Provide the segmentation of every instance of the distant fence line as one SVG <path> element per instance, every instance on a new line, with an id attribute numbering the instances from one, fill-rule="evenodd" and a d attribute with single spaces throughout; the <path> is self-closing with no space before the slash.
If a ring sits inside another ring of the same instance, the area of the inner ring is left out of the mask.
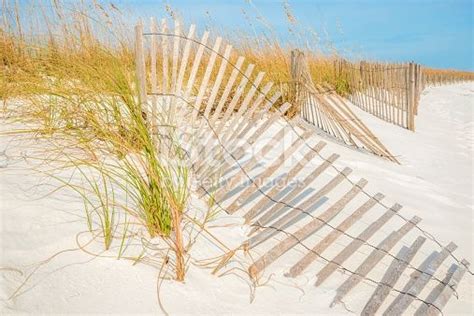
<path id="1" fill-rule="evenodd" d="M 429 86 L 456 83 L 474 80 L 474 73 L 449 70 L 442 70 L 427 68 L 413 62 L 403 63 L 383 63 L 363 61 L 352 62 L 342 59 L 335 59 L 333 63 L 335 82 L 341 92 L 354 104 L 363 110 L 391 123 L 415 131 L 415 118 L 418 113 L 418 107 L 422 91 Z"/>
<path id="2" fill-rule="evenodd" d="M 436 86 L 440 85 L 449 84 L 459 83 L 469 81 L 474 81 L 474 73 L 465 71 L 459 71 L 439 69 L 435 69 L 431 68 L 423 67 L 423 73 L 424 79 L 423 83 L 425 87 L 432 85 Z"/>
<path id="3" fill-rule="evenodd" d="M 350 62 L 341 58 L 333 59 L 325 71 L 326 79 L 314 78 L 319 75 L 318 71 L 311 71 L 310 62 L 315 62 L 314 58 L 307 58 L 304 52 L 296 49 L 291 52 L 290 66 L 291 84 L 282 89 L 282 94 L 297 106 L 296 112 L 307 122 L 348 145 L 366 149 L 376 154 L 394 161 L 396 160 L 385 147 L 350 107 L 350 102 L 365 111 L 385 121 L 415 132 L 415 120 L 418 110 L 422 91 L 429 86 L 474 80 L 474 73 L 448 70 L 439 70 L 427 68 L 413 62 L 403 63 L 382 63 L 362 61 Z"/>
<path id="4" fill-rule="evenodd" d="M 354 104 L 363 110 L 376 116 L 386 121 L 411 130 L 415 130 L 415 125 L 414 118 L 416 114 L 419 100 L 423 84 L 421 66 L 412 62 L 400 64 L 387 64 L 362 61 L 354 63 L 339 59 L 334 61 L 334 68 L 337 80 L 345 84 L 348 92 L 347 98 Z"/>

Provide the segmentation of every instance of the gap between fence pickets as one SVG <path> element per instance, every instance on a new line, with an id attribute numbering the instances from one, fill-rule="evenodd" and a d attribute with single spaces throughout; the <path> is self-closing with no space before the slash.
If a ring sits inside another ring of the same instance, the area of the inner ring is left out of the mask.
<path id="1" fill-rule="evenodd" d="M 247 111 L 250 101 L 253 99 L 256 92 L 263 80 L 265 72 L 259 72 L 253 83 L 250 88 L 239 107 L 238 111 L 232 115 L 231 121 L 222 138 L 223 143 L 231 142 L 232 137 L 236 135 L 236 131 L 241 127 L 238 125 L 244 125 L 245 121 L 240 122 L 240 120 Z M 263 98 L 257 98 L 256 102 L 262 103 Z M 256 105 L 250 108 L 254 109 Z M 268 109 L 265 110 L 268 111 Z"/>
<path id="2" fill-rule="evenodd" d="M 216 136 L 213 139 L 216 143 L 212 148 L 208 159 L 203 160 L 199 165 L 196 172 L 202 177 L 211 178 L 215 175 L 220 175 L 221 171 L 224 170 L 230 166 L 228 160 L 237 163 L 240 158 L 245 154 L 245 144 L 238 146 L 236 145 L 240 140 L 245 139 L 247 144 L 252 145 L 257 139 L 263 135 L 268 128 L 280 117 L 278 113 L 274 113 L 259 126 L 247 139 L 246 136 L 251 130 L 251 126 L 258 125 L 258 122 L 273 104 L 276 100 L 276 98 L 272 98 L 257 118 L 253 119 L 250 118 L 246 126 L 239 131 L 239 128 L 236 129 L 226 144 L 220 139 L 219 135 L 211 135 L 210 137 Z M 280 107 L 279 111 L 286 113 L 290 107 L 290 104 L 286 103 Z M 204 147 L 205 149 L 210 147 L 210 139 Z M 234 157 L 224 157 L 228 151 Z M 234 161 L 235 158 L 238 161 Z"/>
<path id="3" fill-rule="evenodd" d="M 244 104 L 234 116 L 230 124 L 227 128 L 221 140 L 213 146 L 211 151 L 216 152 L 208 159 L 206 159 L 200 164 L 198 170 L 204 167 L 206 163 L 210 159 L 212 159 L 211 163 L 214 161 L 220 162 L 224 157 L 224 148 L 219 144 L 222 143 L 232 150 L 245 134 L 250 130 L 250 126 L 257 123 L 257 120 L 253 120 L 251 116 L 260 105 L 264 98 L 262 97 L 258 98 L 250 109 L 247 112 L 247 105 L 253 97 L 255 90 L 251 89 L 244 100 Z M 262 112 L 266 113 L 276 100 L 266 105 Z M 216 168 L 219 166 L 213 165 L 209 165 L 207 169 L 205 168 L 202 173 L 205 177 L 207 172 L 211 167 Z M 265 96 L 269 92 L 271 85 L 266 85 L 264 88 L 264 92 Z M 263 78 L 263 73 L 259 73 L 257 78 L 260 82 Z M 239 122 L 243 115 L 244 117 L 243 121 Z M 239 131 L 244 131 L 244 134 L 239 134 Z M 198 139 L 201 137 L 198 134 Z M 218 134 L 217 137 L 221 138 Z"/>
<path id="4" fill-rule="evenodd" d="M 431 316 L 439 314 L 439 310 L 442 310 L 452 296 L 462 278 L 470 264 L 467 260 L 463 259 L 460 265 L 453 264 L 447 273 L 446 277 L 442 280 L 444 284 L 440 283 L 432 290 L 428 296 L 425 301 L 433 305 L 422 304 L 415 313 L 416 316 L 429 315 Z"/>
<path id="5" fill-rule="evenodd" d="M 214 44 L 209 61 L 208 61 L 203 79 L 202 79 L 198 94 L 194 105 L 194 109 L 191 122 L 191 126 L 194 126 L 194 123 L 197 118 L 208 84 L 212 71 L 213 71 L 218 52 L 222 41 L 222 37 L 217 37 Z"/>
<path id="6" fill-rule="evenodd" d="M 426 238 L 419 236 L 412 244 L 410 248 L 403 246 L 391 263 L 389 267 L 386 271 L 380 283 L 375 290 L 362 310 L 361 315 L 367 316 L 376 314 L 380 307 L 388 296 L 391 290 L 400 278 L 402 274 L 413 259 L 426 240 Z"/>
<path id="7" fill-rule="evenodd" d="M 319 216 L 311 220 L 311 221 L 296 232 L 288 236 L 281 242 L 276 245 L 272 249 L 262 256 L 253 264 L 249 268 L 249 273 L 255 279 L 259 273 L 286 252 L 299 243 L 301 243 L 307 238 L 318 230 L 341 211 L 362 189 L 367 183 L 366 179 L 362 179 L 357 183 L 347 193 L 334 204 Z"/>
<path id="8" fill-rule="evenodd" d="M 208 122 L 208 126 L 214 129 L 215 135 L 210 134 L 207 140 L 206 146 L 210 145 L 210 143 L 213 139 L 213 137 L 219 137 L 228 119 L 232 113 L 237 101 L 240 96 L 242 87 L 246 87 L 245 86 L 247 82 L 243 75 L 237 89 L 239 91 L 233 97 L 229 105 L 224 112 L 223 117 L 219 122 L 218 119 L 222 111 L 223 107 L 226 102 L 229 95 L 239 74 L 241 66 L 243 65 L 244 59 L 241 55 L 237 60 L 236 64 L 225 86 L 224 91 L 212 116 Z M 250 64 L 245 71 L 245 75 L 250 75 L 254 69 L 254 65 Z"/>
<path id="9" fill-rule="evenodd" d="M 249 235 L 251 235 L 258 231 L 260 227 L 264 227 L 269 224 L 272 219 L 277 217 L 284 213 L 287 209 L 288 205 L 292 205 L 293 199 L 309 185 L 331 165 L 333 161 L 326 160 L 298 185 L 291 190 L 284 198 L 276 203 L 259 218 L 253 225 L 254 226 Z M 339 173 L 330 181 L 298 207 L 292 210 L 287 214 L 278 220 L 275 224 L 277 225 L 289 219 L 302 212 L 313 203 L 317 201 L 343 181 L 343 179 L 349 175 L 352 171 L 350 168 L 346 168 L 340 173 Z M 250 241 L 250 247 L 254 247 L 254 241 L 260 240 L 257 235 Z M 265 228 L 266 233 L 263 232 L 259 235 L 264 236 L 271 233 L 271 228 Z M 332 156 L 330 158 L 334 159 L 338 156 Z"/>
<path id="10" fill-rule="evenodd" d="M 331 306 L 341 302 L 344 297 L 360 282 L 365 278 L 368 274 L 401 239 L 416 225 L 421 221 L 421 218 L 415 216 L 413 219 L 406 223 L 397 231 L 395 231 L 390 234 L 381 242 L 373 250 L 359 266 L 356 270 L 354 274 L 349 277 L 336 291 L 336 296 L 331 304 Z"/>
<path id="11" fill-rule="evenodd" d="M 206 174 L 206 163 L 211 163 L 215 168 L 215 162 L 220 160 L 224 151 L 225 151 L 221 144 L 231 144 L 227 147 L 233 150 L 239 140 L 243 139 L 246 133 L 250 132 L 250 129 L 244 127 L 243 130 L 241 125 L 244 125 L 246 121 L 244 120 L 239 124 L 238 118 L 232 121 L 231 125 L 227 129 L 226 135 L 231 134 L 225 139 L 221 139 L 217 132 L 217 128 L 213 123 L 213 119 L 209 120 L 206 108 L 206 112 L 201 120 L 201 122 L 196 138 L 199 141 L 204 138 L 205 139 L 202 151 L 206 151 L 204 160 L 194 161 L 193 163 L 198 173 Z M 249 114 L 255 112 L 261 102 L 260 98 L 246 114 L 248 117 L 247 127 L 252 123 L 255 123 L 256 120 L 252 120 Z M 218 115 L 222 111 L 222 107 L 219 107 L 215 112 L 213 117 Z M 268 111 L 269 105 L 261 111 L 264 112 Z M 210 147 L 209 153 L 215 152 L 211 156 L 207 152 Z M 197 158 L 201 158 L 198 156 L 203 153 L 199 151 Z M 215 145 L 211 142 L 218 140 Z M 282 111 L 286 111 L 283 107 Z M 238 134 L 240 130 L 242 133 Z"/>
<path id="12" fill-rule="evenodd" d="M 377 193 L 366 202 L 362 205 L 333 230 L 299 261 L 295 264 L 285 276 L 290 277 L 295 277 L 299 275 L 314 261 L 318 258 L 318 254 L 320 254 L 325 250 L 339 237 L 354 224 L 368 211 L 373 208 L 373 206 L 384 198 L 384 195 L 380 193 Z"/>
<path id="13" fill-rule="evenodd" d="M 384 313 L 384 315 L 399 315 L 405 312 L 406 310 L 420 293 L 428 282 L 451 252 L 453 252 L 457 247 L 454 243 L 450 242 L 440 253 L 435 252 L 432 256 L 428 257 L 425 261 L 418 269 L 424 272 L 414 271 L 410 279 L 403 289 L 403 292 L 409 293 L 411 295 L 400 293 L 390 305 Z"/>
<path id="14" fill-rule="evenodd" d="M 330 262 L 321 270 L 317 274 L 317 278 L 315 286 L 319 286 L 341 265 L 369 239 L 403 207 L 396 203 L 374 222 L 372 223 L 362 232 L 346 247 Z"/>

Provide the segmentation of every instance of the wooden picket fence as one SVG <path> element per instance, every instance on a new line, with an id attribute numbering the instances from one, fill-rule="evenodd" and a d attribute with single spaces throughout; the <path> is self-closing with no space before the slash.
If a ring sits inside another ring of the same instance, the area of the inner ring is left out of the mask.
<path id="1" fill-rule="evenodd" d="M 314 125 L 328 134 L 349 145 L 366 149 L 371 152 L 394 162 L 398 162 L 395 158 L 376 136 L 357 116 L 348 105 L 345 99 L 328 86 L 317 85 L 313 83 L 303 52 L 297 50 L 293 50 L 291 56 L 291 74 L 294 85 L 295 103 L 299 109 L 298 111 L 304 120 Z"/>
<path id="2" fill-rule="evenodd" d="M 370 113 L 386 121 L 413 131 L 415 130 L 415 118 L 423 85 L 421 66 L 412 62 L 401 64 L 387 64 L 361 61 L 359 62 L 349 62 L 342 59 L 334 60 L 334 67 L 337 80 L 342 81 L 347 87 L 348 92 L 347 97 L 351 102 L 365 111 Z"/>
<path id="3" fill-rule="evenodd" d="M 427 68 L 429 67 L 423 67 L 423 87 L 432 86 L 436 86 L 449 84 L 453 84 L 465 82 L 474 81 L 474 72 L 460 71 L 450 70 Z"/>
<path id="4" fill-rule="evenodd" d="M 386 121 L 410 130 L 415 131 L 415 120 L 422 91 L 428 86 L 474 81 L 474 73 L 468 72 L 427 68 L 413 62 L 405 63 L 382 63 L 362 61 L 356 62 L 349 62 L 343 59 L 335 59 L 334 64 L 335 79 L 348 90 L 346 97 L 354 104 L 366 111 Z"/>
<path id="5" fill-rule="evenodd" d="M 324 153 L 325 143 L 311 129 L 307 129 L 298 115 L 292 119 L 285 116 L 291 105 L 287 103 L 275 108 L 281 94 L 268 95 L 272 83 L 259 87 L 264 73 L 258 73 L 255 80 L 249 80 L 255 66 L 250 64 L 243 68 L 244 57 L 230 58 L 231 45 L 223 45 L 221 37 L 217 37 L 213 44 L 208 45 L 209 33 L 205 32 L 201 38 L 196 38 L 194 25 L 185 33 L 177 21 L 172 31 L 168 29 L 166 20 L 161 21 L 160 27 L 152 20 L 150 31 L 144 31 L 140 23 L 136 28 L 136 53 L 138 88 L 143 109 L 151 129 L 159 135 L 157 141 L 176 138 L 186 152 L 200 193 L 214 201 L 214 205 L 229 214 L 242 215 L 252 228 L 248 239 L 226 259 L 240 250 L 252 259 L 248 271 L 251 277 L 257 279 L 282 258 L 295 261 L 286 276 L 295 277 L 324 261 L 317 273 L 316 287 L 329 279 L 340 280 L 343 276 L 334 272 L 341 269 L 349 275 L 337 288 L 333 304 L 347 300 L 348 294 L 363 283 L 373 284 L 373 293 L 360 312 L 365 315 L 373 315 L 383 310 L 386 315 L 400 314 L 412 307 L 420 315 L 438 315 L 448 302 L 469 266 L 467 260 L 458 261 L 452 254 L 456 247 L 453 243 L 441 247 L 435 239 L 419 227 L 420 218 L 414 216 L 408 219 L 401 215 L 401 205 L 394 203 L 390 208 L 383 203 L 384 195 L 380 193 L 374 195 L 367 192 L 368 183 L 365 179 L 351 180 L 352 169 L 336 167 L 337 153 Z M 347 261 L 357 255 L 365 257 L 356 269 L 352 269 Z M 387 233 L 384 229 L 390 221 L 398 229 Z M 281 150 L 277 150 L 284 138 L 293 140 Z M 198 69 L 205 69 L 200 82 L 195 81 Z M 344 239 L 348 240 L 342 250 L 334 252 Z M 384 258 L 392 260 L 388 266 L 379 265 Z M 360 247 L 370 247 L 370 254 L 360 252 Z M 226 266 L 227 261 L 216 266 L 216 271 Z M 163 69 L 161 79 L 157 74 L 157 66 Z M 421 263 L 415 265 L 416 259 L 422 257 Z M 381 240 L 374 237 L 378 234 L 384 236 Z M 192 62 L 188 62 L 189 55 L 194 57 Z M 452 262 L 446 270 L 446 261 Z M 429 294 L 421 296 L 430 287 Z M 296 252 L 297 247 L 305 253 Z"/>

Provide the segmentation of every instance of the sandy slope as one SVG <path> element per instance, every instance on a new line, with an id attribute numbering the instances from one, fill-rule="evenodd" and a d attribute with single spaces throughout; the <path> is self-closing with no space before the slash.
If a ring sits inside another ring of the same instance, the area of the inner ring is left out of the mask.
<path id="1" fill-rule="evenodd" d="M 473 207 L 474 203 L 473 184 L 474 110 L 474 84 L 461 84 L 455 85 L 429 88 L 424 91 L 416 120 L 416 132 L 414 133 L 383 122 L 354 107 L 355 111 L 371 128 L 381 140 L 401 162 L 401 167 L 357 155 L 357 160 L 352 156 L 342 155 L 343 165 L 353 166 L 359 173 L 375 184 L 377 188 L 405 206 L 410 208 L 424 220 L 422 225 L 426 226 L 430 231 L 436 231 L 436 236 L 445 241 L 454 240 L 462 250 L 463 255 L 473 263 Z M 444 224 L 447 219 L 451 225 Z M 345 148 L 340 150 L 349 153 Z"/>
<path id="2" fill-rule="evenodd" d="M 35 187 L 39 180 L 25 167 L 24 162 L 6 159 L 11 151 L 28 151 L 28 144 L 12 149 L 9 137 L 0 138 L 0 153 L 6 148 L 6 155 L 0 155 L 1 269 L 1 313 L 78 313 L 155 314 L 160 312 L 157 301 L 157 270 L 151 267 L 113 259 L 94 259 L 80 251 L 66 252 L 56 257 L 38 270 L 27 286 L 28 291 L 12 301 L 4 301 L 24 277 L 17 272 L 4 267 L 16 267 L 24 271 L 31 271 L 32 265 L 64 249 L 75 248 L 75 234 L 85 229 L 81 202 L 64 192 L 37 200 L 43 191 Z M 403 164 L 399 166 L 335 144 L 328 144 L 325 153 L 337 152 L 342 155 L 335 165 L 353 167 L 355 179 L 363 177 L 369 180 L 369 191 L 385 193 L 390 201 L 397 201 L 404 205 L 403 214 L 407 216 L 417 215 L 423 218 L 421 226 L 431 232 L 444 244 L 454 240 L 459 246 L 457 254 L 473 262 L 473 195 L 472 188 L 473 108 L 474 85 L 463 84 L 427 89 L 423 95 L 417 120 L 417 132 L 413 133 L 385 123 L 355 108 L 356 112 L 362 117 L 393 153 L 399 156 Z M 294 280 L 281 276 L 294 261 L 284 260 L 273 268 L 274 274 L 268 286 L 257 289 L 255 301 L 250 305 L 249 281 L 232 274 L 219 278 L 212 276 L 208 270 L 191 266 L 186 283 L 163 282 L 160 296 L 165 309 L 170 313 L 197 314 L 219 314 L 223 312 L 243 314 L 342 314 L 348 312 L 340 306 L 328 308 L 338 282 L 331 283 L 319 288 L 313 288 L 315 269 L 310 269 L 302 276 Z M 460 287 L 461 301 L 452 300 L 446 310 L 446 314 L 472 314 L 472 277 L 466 276 Z M 216 231 L 225 240 L 232 244 L 244 238 L 244 231 L 239 225 Z M 370 294 L 373 288 L 363 285 L 348 306 L 362 307 L 356 298 L 359 293 Z M 209 244 L 204 242 L 193 247 L 204 253 Z M 1 130 L 8 130 L 9 126 L 2 125 Z"/>

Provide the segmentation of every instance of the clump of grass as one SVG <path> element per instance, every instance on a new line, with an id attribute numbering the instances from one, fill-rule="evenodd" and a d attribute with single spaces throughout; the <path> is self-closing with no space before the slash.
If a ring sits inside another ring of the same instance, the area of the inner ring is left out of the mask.
<path id="1" fill-rule="evenodd" d="M 93 222 L 97 224 L 102 233 L 104 248 L 109 249 L 115 237 L 116 227 L 125 223 L 117 222 L 117 207 L 139 220 L 151 238 L 158 236 L 169 241 L 176 253 L 176 278 L 183 281 L 185 268 L 182 229 L 182 215 L 186 208 L 189 190 L 188 168 L 179 163 L 183 152 L 175 145 L 169 149 L 173 160 L 164 160 L 156 146 L 156 135 L 152 134 L 142 114 L 141 101 L 136 90 L 137 80 L 135 76 L 134 55 L 128 39 L 110 31 L 114 29 L 108 12 L 97 3 L 93 2 L 94 8 L 98 10 L 95 15 L 83 8 L 67 8 L 59 1 L 53 1 L 44 7 L 32 2 L 33 7 L 44 9 L 44 15 L 36 17 L 46 25 L 47 37 L 42 37 L 32 32 L 27 34 L 22 13 L 28 5 L 20 7 L 4 1 L 3 20 L 0 35 L 0 60 L 2 64 L 0 94 L 4 102 L 15 99 L 21 99 L 22 105 L 11 107 L 11 115 L 20 121 L 34 124 L 42 137 L 61 139 L 74 149 L 73 154 L 63 145 L 58 145 L 57 149 L 68 162 L 68 167 L 80 171 L 83 185 L 79 186 L 66 183 L 80 194 L 86 207 L 88 229 L 93 230 Z M 127 195 L 129 202 L 124 205 L 117 202 L 117 190 Z M 95 34 L 93 29 L 109 30 Z M 65 15 L 66 10 L 74 14 Z"/>

